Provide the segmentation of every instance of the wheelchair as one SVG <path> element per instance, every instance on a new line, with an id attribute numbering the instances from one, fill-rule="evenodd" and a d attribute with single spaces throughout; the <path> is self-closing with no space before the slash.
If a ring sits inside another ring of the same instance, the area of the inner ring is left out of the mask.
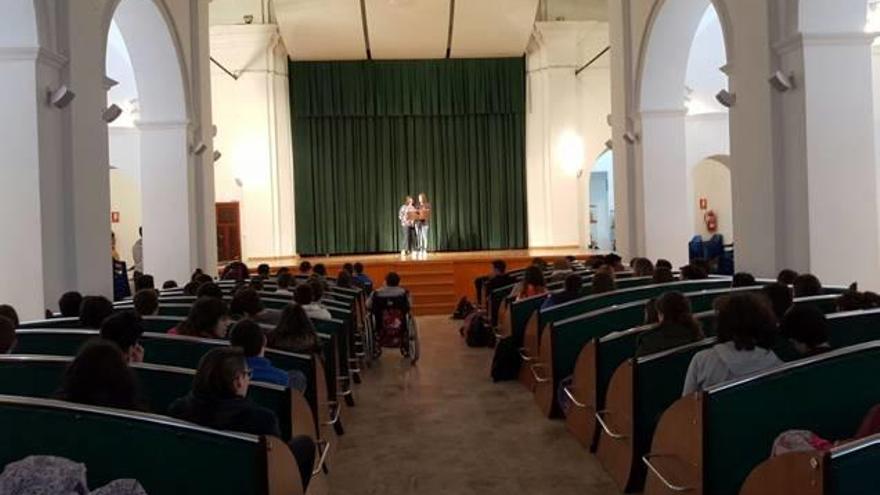
<path id="1" fill-rule="evenodd" d="M 375 292 L 372 297 L 371 316 L 371 328 L 368 334 L 368 345 L 372 359 L 376 359 L 380 357 L 384 348 L 399 348 L 402 355 L 414 364 L 419 360 L 420 352 L 417 323 L 412 315 L 408 295 L 392 296 L 381 296 Z"/>

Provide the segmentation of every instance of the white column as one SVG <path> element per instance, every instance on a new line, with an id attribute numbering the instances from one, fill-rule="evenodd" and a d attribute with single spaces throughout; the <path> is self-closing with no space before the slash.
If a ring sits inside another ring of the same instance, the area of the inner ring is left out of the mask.
<path id="1" fill-rule="evenodd" d="M 791 70 L 800 76 L 797 88 L 781 97 L 782 119 L 784 127 L 784 174 L 789 192 L 786 196 L 785 221 L 791 247 L 788 253 L 793 268 L 814 273 L 825 282 L 845 284 L 858 280 L 863 288 L 880 289 L 880 261 L 876 165 L 874 159 L 873 110 L 871 63 L 871 36 L 851 29 L 859 27 L 859 12 L 864 13 L 864 3 L 848 1 L 840 4 L 838 15 L 849 13 L 851 17 L 850 32 L 839 31 L 843 19 L 829 19 L 827 24 L 839 30 L 832 32 L 803 32 L 780 46 L 786 71 Z M 802 26 L 812 29 L 822 25 L 809 17 L 810 11 L 806 9 Z M 822 16 L 827 17 L 829 13 L 822 9 Z M 821 2 L 812 6 L 821 7 Z"/>
<path id="2" fill-rule="evenodd" d="M 0 271 L 7 274 L 0 286 L 0 302 L 13 305 L 22 318 L 29 319 L 39 316 L 44 304 L 43 245 L 40 172 L 40 158 L 38 108 L 40 98 L 37 91 L 36 68 L 37 49 L 0 48 L 0 102 L 5 118 L 0 121 L 0 148 L 3 152 L 3 158 L 0 162 L 0 232 L 4 232 L 0 245 Z"/>
<path id="3" fill-rule="evenodd" d="M 286 53 L 274 24 L 260 25 L 224 25 L 211 27 L 212 55 L 239 78 L 234 79 L 217 67 L 211 67 L 214 123 L 219 127 L 214 147 L 223 152 L 223 159 L 217 163 L 215 177 L 217 201 L 239 201 L 241 210 L 243 258 L 293 255 L 295 251 L 294 241 L 292 140 L 289 116 L 290 112 Z"/>
<path id="4" fill-rule="evenodd" d="M 664 258 L 669 260 L 675 265 L 685 264 L 688 259 L 687 243 L 693 235 L 687 183 L 688 171 L 686 139 L 685 109 L 675 109 L 642 111 L 637 127 L 641 138 L 636 147 L 638 162 L 642 177 L 641 192 L 643 199 L 644 237 L 645 245 L 643 255 L 651 259 Z"/>
<path id="5" fill-rule="evenodd" d="M 579 244 L 578 213 L 578 184 L 577 173 L 587 167 L 578 109 L 578 83 L 575 73 L 578 60 L 578 42 L 588 24 L 579 22 L 537 22 L 528 58 L 529 84 L 529 113 L 527 117 L 527 194 L 529 233 L 529 245 L 534 247 L 555 246 L 575 246 Z"/>
<path id="6" fill-rule="evenodd" d="M 188 157 L 187 122 L 138 122 L 137 126 L 141 133 L 141 148 L 142 225 L 144 232 L 144 242 L 143 247 L 145 272 L 153 275 L 158 283 L 168 280 L 186 281 L 194 269 L 200 266 L 197 239 L 200 218 L 196 215 L 195 173 Z"/>

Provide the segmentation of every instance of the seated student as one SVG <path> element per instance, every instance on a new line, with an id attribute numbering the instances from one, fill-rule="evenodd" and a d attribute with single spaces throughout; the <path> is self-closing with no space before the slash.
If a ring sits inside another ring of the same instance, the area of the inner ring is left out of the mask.
<path id="1" fill-rule="evenodd" d="M 771 349 L 774 343 L 776 332 L 776 320 L 771 309 L 764 298 L 754 294 L 735 294 L 717 299 L 715 305 L 717 314 L 716 325 L 718 343 L 711 348 L 698 352 L 692 359 L 688 368 L 683 389 L 683 395 L 705 390 L 714 385 L 752 373 L 781 365 L 783 363 Z"/>
<path id="2" fill-rule="evenodd" d="M 257 275 L 260 279 L 264 280 L 268 280 L 270 277 L 270 266 L 265 263 L 260 263 L 257 268 Z"/>
<path id="3" fill-rule="evenodd" d="M 332 319 L 331 313 L 325 308 L 315 301 L 315 289 L 321 290 L 320 284 L 307 282 L 298 285 L 294 291 L 294 301 L 301 306 L 308 316 L 310 318 L 329 320 Z"/>
<path id="4" fill-rule="evenodd" d="M 673 270 L 673 266 L 672 264 L 669 260 L 663 259 L 658 259 L 656 263 L 655 264 L 655 270 L 657 269 L 664 268 L 668 269 L 671 271 Z"/>
<path id="5" fill-rule="evenodd" d="M 102 296 L 87 296 L 83 298 L 80 310 L 80 327 L 88 329 L 99 329 L 104 319 L 113 314 L 113 305 L 108 299 Z"/>
<path id="6" fill-rule="evenodd" d="M 581 297 L 581 291 L 583 283 L 583 280 L 580 274 L 572 273 L 566 276 L 564 288 L 561 292 L 557 292 L 550 295 L 543 303 L 540 310 L 544 310 L 554 306 L 560 305 Z"/>
<path id="7" fill-rule="evenodd" d="M 285 274 L 290 274 L 290 268 L 283 266 L 277 270 L 275 277 L 276 279 L 282 275 Z"/>
<path id="8" fill-rule="evenodd" d="M 681 280 L 699 280 L 708 278 L 708 272 L 702 267 L 695 264 L 690 264 L 680 268 Z"/>
<path id="9" fill-rule="evenodd" d="M 172 280 L 167 280 L 163 283 L 162 288 L 164 290 L 178 288 L 178 285 L 176 281 Z"/>
<path id="10" fill-rule="evenodd" d="M 614 272 L 606 266 L 597 271 L 593 276 L 592 281 L 591 294 L 601 294 L 616 291 L 616 280 Z"/>
<path id="11" fill-rule="evenodd" d="M 264 290 L 263 278 L 257 277 L 252 277 L 249 282 L 248 287 L 254 290 L 259 292 Z"/>
<path id="12" fill-rule="evenodd" d="M 318 263 L 314 265 L 312 273 L 307 280 L 310 282 L 317 282 L 321 287 L 323 292 L 329 291 L 329 285 L 326 279 L 327 276 L 326 267 L 323 263 Z M 316 295 L 314 300 L 318 301 L 321 299 Z"/>
<path id="13" fill-rule="evenodd" d="M 342 269 L 344 271 L 346 271 L 349 275 L 354 276 L 354 267 L 352 263 L 348 262 L 347 262 L 343 264 Z"/>
<path id="14" fill-rule="evenodd" d="M 235 293 L 230 305 L 230 313 L 233 318 L 238 319 L 244 319 L 248 318 L 258 323 L 275 324 L 279 321 L 280 315 L 280 311 L 271 310 L 265 308 L 257 291 L 252 288 L 243 288 Z"/>
<path id="15" fill-rule="evenodd" d="M 555 282 L 564 281 L 568 275 L 572 273 L 573 271 L 569 263 L 565 259 L 561 259 L 555 261 L 553 265 L 553 270 L 549 277 L 549 282 Z"/>
<path id="16" fill-rule="evenodd" d="M 153 289 L 143 289 L 134 294 L 133 301 L 134 308 L 138 315 L 143 316 L 152 316 L 158 314 L 159 308 L 159 303 L 158 292 Z"/>
<path id="17" fill-rule="evenodd" d="M 511 294 L 517 301 L 538 295 L 543 294 L 547 292 L 543 271 L 538 265 L 534 264 L 526 268 L 523 279 L 515 285 L 512 290 Z"/>
<path id="18" fill-rule="evenodd" d="M 4 317 L 9 319 L 13 324 L 16 329 L 20 324 L 20 320 L 16 311 L 11 305 L 6 304 L 2 304 L 0 307 L 0 317 Z"/>
<path id="19" fill-rule="evenodd" d="M 372 293 L 367 301 L 367 308 L 372 308 L 372 305 L 375 298 L 407 296 L 410 306 L 412 306 L 412 298 L 409 292 L 404 288 L 400 286 L 400 276 L 395 272 L 389 272 L 385 280 L 385 285 Z"/>
<path id="20" fill-rule="evenodd" d="M 681 292 L 666 292 L 657 299 L 655 306 L 659 325 L 655 328 L 644 333 L 639 337 L 636 353 L 636 357 L 652 354 L 698 341 L 704 337 L 699 324 L 692 315 L 690 302 Z"/>
<path id="21" fill-rule="evenodd" d="M 146 274 L 142 274 L 134 279 L 134 291 L 137 292 L 144 289 L 155 289 L 154 276 Z"/>
<path id="22" fill-rule="evenodd" d="M 499 259 L 491 261 L 492 269 L 490 274 L 479 277 L 474 281 L 478 304 L 483 304 L 484 295 L 491 295 L 494 290 L 501 287 L 514 284 L 515 280 L 510 275 L 506 273 L 506 261 Z"/>
<path id="23" fill-rule="evenodd" d="M 205 274 L 200 274 L 195 276 L 194 281 L 195 282 L 200 286 L 209 283 L 214 283 L 214 279 L 209 275 Z"/>
<path id="24" fill-rule="evenodd" d="M 123 311 L 114 314 L 107 318 L 103 323 L 100 330 L 100 335 L 102 339 L 112 342 L 117 345 L 123 354 L 123 357 L 127 363 L 139 363 L 144 361 L 144 350 L 140 343 L 140 339 L 144 332 L 143 322 L 140 316 L 136 313 L 132 311 Z"/>
<path id="25" fill-rule="evenodd" d="M 779 272 L 777 278 L 777 282 L 784 285 L 789 286 L 793 284 L 795 280 L 798 276 L 798 273 L 793 270 L 789 269 L 784 269 Z"/>
<path id="26" fill-rule="evenodd" d="M 173 335 L 183 335 L 204 338 L 222 339 L 226 337 L 226 331 L 229 323 L 228 308 L 224 301 L 209 297 L 202 297 L 195 301 L 186 319 L 176 327 L 167 332 Z"/>
<path id="27" fill-rule="evenodd" d="M 796 298 L 816 296 L 821 295 L 823 291 L 822 285 L 819 279 L 815 275 L 809 274 L 802 274 L 797 276 L 792 284 L 794 296 Z"/>
<path id="28" fill-rule="evenodd" d="M 364 273 L 364 268 L 363 263 L 357 262 L 353 265 L 354 273 L 354 277 L 355 283 L 363 287 L 368 285 L 372 287 L 373 283 L 369 276 Z"/>
<path id="29" fill-rule="evenodd" d="M 857 310 L 868 309 L 864 294 L 858 291 L 857 283 L 852 283 L 849 288 L 838 296 L 835 300 L 835 305 L 838 312 L 856 311 Z"/>
<path id="30" fill-rule="evenodd" d="M 663 284 L 673 282 L 675 281 L 675 277 L 671 268 L 657 266 L 655 269 L 652 279 L 653 284 Z"/>
<path id="31" fill-rule="evenodd" d="M 169 415 L 213 429 L 235 431 L 257 435 L 281 436 L 279 422 L 275 413 L 252 402 L 247 397 L 252 371 L 247 365 L 245 355 L 240 348 L 235 347 L 213 348 L 202 357 L 194 379 L 192 391 L 187 395 L 174 401 L 169 408 Z M 307 437 L 301 436 L 292 438 L 290 446 L 298 465 L 304 486 L 308 484 L 314 462 L 315 447 L 313 441 Z"/>
<path id="32" fill-rule="evenodd" d="M 862 297 L 864 302 L 864 309 L 871 309 L 880 308 L 880 295 L 872 291 L 866 291 L 862 293 Z"/>
<path id="33" fill-rule="evenodd" d="M 298 269 L 299 275 L 307 277 L 311 274 L 312 270 L 312 264 L 308 261 L 302 261 L 299 265 Z"/>
<path id="34" fill-rule="evenodd" d="M 194 281 L 187 283 L 183 288 L 183 295 L 188 296 L 196 296 L 197 292 L 201 285 Z"/>
<path id="35" fill-rule="evenodd" d="M 199 286 L 195 294 L 197 298 L 209 297 L 222 300 L 224 296 L 223 290 L 220 287 L 220 286 L 212 282 L 208 282 L 203 284 Z"/>
<path id="36" fill-rule="evenodd" d="M 249 269 L 242 261 L 235 261 L 226 265 L 226 266 L 222 272 L 220 278 L 222 280 L 245 280 L 249 275 Z"/>
<path id="37" fill-rule="evenodd" d="M 747 287 L 756 285 L 756 280 L 754 276 L 750 273 L 744 272 L 738 272 L 732 277 L 732 281 L 731 288 Z"/>
<path id="38" fill-rule="evenodd" d="M 336 287 L 347 288 L 353 288 L 354 286 L 352 275 L 346 270 L 340 270 L 337 276 L 336 283 Z"/>
<path id="39" fill-rule="evenodd" d="M 605 265 L 611 268 L 615 272 L 620 272 L 625 271 L 625 267 L 622 262 L 622 258 L 618 255 L 614 253 L 612 253 L 605 256 Z"/>
<path id="40" fill-rule="evenodd" d="M 649 277 L 654 275 L 655 268 L 652 262 L 648 259 L 639 257 L 634 259 L 632 268 L 634 277 Z"/>
<path id="41" fill-rule="evenodd" d="M 4 354 L 11 353 L 15 347 L 16 339 L 16 326 L 12 320 L 4 316 L 0 316 L 0 354 Z"/>
<path id="42" fill-rule="evenodd" d="M 777 320 L 781 321 L 788 310 L 792 307 L 793 301 L 791 289 L 786 285 L 779 283 L 772 283 L 762 287 L 762 294 L 766 297 Z"/>
<path id="43" fill-rule="evenodd" d="M 61 317 L 78 317 L 83 297 L 78 291 L 70 291 L 63 294 L 59 299 L 58 304 Z"/>
<path id="44" fill-rule="evenodd" d="M 276 294 L 292 296 L 293 292 L 289 289 L 294 279 L 290 273 L 284 273 L 279 275 L 277 279 L 277 287 Z"/>
<path id="45" fill-rule="evenodd" d="M 286 371 L 273 366 L 270 360 L 265 357 L 265 352 L 267 344 L 267 337 L 259 324 L 249 319 L 239 321 L 233 325 L 230 331 L 230 345 L 234 347 L 241 347 L 245 355 L 248 367 L 252 370 L 251 380 L 274 384 L 304 392 L 307 386 L 307 378 L 301 371 L 297 370 Z"/>
<path id="46" fill-rule="evenodd" d="M 267 335 L 269 348 L 283 350 L 292 352 L 313 353 L 319 351 L 318 338 L 313 324 L 301 305 L 294 303 L 285 307 L 282 311 L 280 321 L 273 331 Z"/>
<path id="47" fill-rule="evenodd" d="M 144 489 L 136 479 L 116 479 L 90 491 L 86 465 L 64 457 L 47 455 L 29 455 L 22 459 L 11 462 L 5 466 L 0 474 L 0 493 L 7 495 L 63 494 L 68 495 L 148 495 Z"/>
<path id="48" fill-rule="evenodd" d="M 781 334 L 790 340 L 797 353 L 804 357 L 814 356 L 832 350 L 828 340 L 826 316 L 823 312 L 816 308 L 808 305 L 802 305 L 793 308 L 787 312 L 780 326 Z"/>
<path id="49" fill-rule="evenodd" d="M 144 410 L 140 395 L 136 377 L 125 361 L 117 344 L 99 339 L 89 341 L 83 346 L 63 374 L 60 388 L 56 395 L 61 400 L 102 407 L 136 410 Z"/>

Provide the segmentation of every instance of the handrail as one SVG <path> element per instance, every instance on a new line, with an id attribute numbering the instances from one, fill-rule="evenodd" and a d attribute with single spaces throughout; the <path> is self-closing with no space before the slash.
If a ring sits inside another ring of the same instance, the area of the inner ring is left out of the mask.
<path id="1" fill-rule="evenodd" d="M 535 364 L 528 365 L 533 376 L 537 383 L 545 383 L 551 380 L 548 378 L 543 378 L 538 375 L 535 370 L 536 368 L 547 367 L 540 363 Z"/>
<path id="2" fill-rule="evenodd" d="M 650 462 L 650 459 L 656 457 L 671 457 L 671 456 L 659 454 L 647 454 L 641 457 L 643 462 L 649 470 L 653 472 L 662 483 L 670 490 L 676 492 L 684 492 L 693 490 L 693 488 L 691 487 L 675 485 L 668 481 L 664 475 Z"/>
<path id="3" fill-rule="evenodd" d="M 605 422 L 602 415 L 607 413 L 609 410 L 600 410 L 602 411 L 597 411 L 594 415 L 596 419 L 606 434 L 613 439 L 618 440 L 627 438 L 627 436 L 619 433 L 614 432 Z"/>
<path id="4" fill-rule="evenodd" d="M 578 401 L 570 390 L 568 386 L 564 386 L 563 389 L 564 393 L 568 396 L 569 399 L 577 408 L 586 409 L 590 407 L 586 404 L 582 403 Z"/>

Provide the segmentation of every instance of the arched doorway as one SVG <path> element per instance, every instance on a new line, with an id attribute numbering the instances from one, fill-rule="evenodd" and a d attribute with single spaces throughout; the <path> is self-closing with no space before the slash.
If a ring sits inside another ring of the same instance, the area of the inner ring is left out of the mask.
<path id="1" fill-rule="evenodd" d="M 681 265 L 687 261 L 687 243 L 694 234 L 692 219 L 696 205 L 690 204 L 693 193 L 690 170 L 704 156 L 729 153 L 729 111 L 715 99 L 717 94 L 728 87 L 726 67 L 728 57 L 724 13 L 716 10 L 716 3 L 710 0 L 667 0 L 657 4 L 650 30 L 643 47 L 640 66 L 638 98 L 639 118 L 634 127 L 638 177 L 636 186 L 641 194 L 641 206 L 637 211 L 637 223 L 644 234 L 635 247 L 649 258 L 668 258 Z"/>
<path id="2" fill-rule="evenodd" d="M 589 248 L 606 251 L 616 251 L 614 212 L 615 211 L 614 198 L 613 151 L 607 150 L 597 158 L 590 172 L 589 189 L 590 204 L 589 209 L 589 229 L 590 235 Z"/>
<path id="3" fill-rule="evenodd" d="M 199 263 L 195 179 L 193 155 L 208 152 L 196 133 L 190 138 L 189 106 L 178 45 L 164 11 L 164 4 L 158 0 L 122 0 L 113 5 L 107 25 L 106 75 L 119 82 L 108 93 L 108 103 L 115 103 L 124 109 L 123 115 L 113 125 L 110 132 L 111 172 L 113 179 L 112 204 L 117 208 L 125 208 L 127 215 L 119 214 L 118 250 L 128 258 L 139 226 L 143 226 L 144 238 L 143 244 L 144 270 L 158 280 L 184 280 Z"/>

